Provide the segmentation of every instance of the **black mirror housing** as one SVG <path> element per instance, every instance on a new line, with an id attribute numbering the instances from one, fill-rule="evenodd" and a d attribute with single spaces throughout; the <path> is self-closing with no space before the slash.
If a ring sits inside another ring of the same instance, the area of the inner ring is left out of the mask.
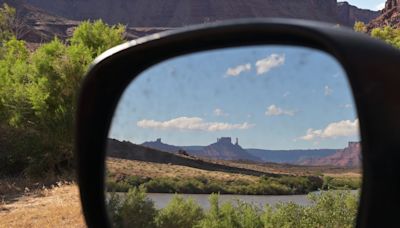
<path id="1" fill-rule="evenodd" d="M 78 161 L 78 181 L 84 214 L 89 227 L 104 227 L 109 225 L 105 203 L 104 189 L 105 151 L 108 132 L 114 111 L 122 93 L 132 80 L 143 71 L 155 64 L 174 57 L 195 52 L 220 48 L 267 44 L 278 44 L 304 46 L 321 50 L 333 56 L 341 63 L 347 74 L 353 94 L 360 122 L 363 162 L 363 182 L 357 223 L 357 227 L 393 227 L 398 222 L 396 209 L 400 203 L 400 150 L 400 81 L 399 74 L 400 52 L 384 43 L 348 29 L 338 27 L 333 25 L 307 21 L 283 19 L 248 20 L 246 19 L 191 27 L 157 34 L 131 41 L 109 50 L 95 60 L 83 83 L 78 104 L 76 128 L 76 150 Z"/>

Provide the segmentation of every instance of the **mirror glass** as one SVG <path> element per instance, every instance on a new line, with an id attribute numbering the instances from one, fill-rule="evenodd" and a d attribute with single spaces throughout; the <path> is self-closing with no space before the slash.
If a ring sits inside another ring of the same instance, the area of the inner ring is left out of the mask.
<path id="1" fill-rule="evenodd" d="M 195 53 L 174 58 L 160 63 L 148 69 L 131 82 L 122 96 L 115 112 L 110 130 L 107 149 L 106 196 L 110 216 L 115 226 L 138 227 L 323 227 L 327 224 L 337 227 L 352 226 L 357 210 L 358 192 L 361 180 L 361 152 L 358 120 L 352 95 L 345 71 L 335 58 L 324 52 L 304 47 L 276 45 L 261 45 L 220 49 Z"/>

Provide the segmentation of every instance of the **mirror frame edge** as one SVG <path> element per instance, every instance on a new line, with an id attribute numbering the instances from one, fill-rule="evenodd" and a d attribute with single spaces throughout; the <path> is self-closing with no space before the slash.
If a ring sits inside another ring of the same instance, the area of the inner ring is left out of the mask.
<path id="1" fill-rule="evenodd" d="M 76 115 L 75 149 L 78 162 L 78 180 L 83 210 L 88 227 L 109 226 L 104 197 L 105 144 L 114 110 L 122 93 L 131 80 L 141 72 L 155 64 L 167 59 L 189 53 L 226 47 L 234 47 L 244 45 L 271 44 L 283 44 L 304 46 L 320 50 L 336 58 L 346 72 L 359 118 L 363 152 L 363 178 L 361 200 L 357 221 L 357 227 L 364 227 L 378 225 L 377 221 L 381 215 L 376 213 L 383 207 L 400 201 L 399 195 L 391 201 L 379 203 L 374 200 L 377 182 L 375 176 L 388 175 L 385 180 L 397 175 L 392 171 L 400 171 L 391 164 L 382 164 L 384 158 L 378 153 L 372 153 L 373 149 L 385 150 L 394 161 L 400 161 L 400 157 L 393 154 L 400 144 L 395 142 L 400 136 L 396 129 L 400 129 L 400 121 L 394 119 L 397 113 L 400 117 L 400 105 L 378 103 L 387 99 L 400 101 L 400 92 L 394 88 L 400 81 L 390 77 L 396 74 L 396 63 L 400 62 L 400 52 L 381 42 L 343 28 L 337 28 L 332 25 L 309 21 L 285 19 L 244 19 L 184 28 L 156 34 L 123 44 L 106 52 L 95 60 L 82 85 Z M 380 126 L 372 122 L 376 119 L 389 118 L 388 122 Z M 382 129 L 394 134 L 392 138 L 383 138 Z M 400 184 L 395 182 L 392 190 L 387 193 L 400 189 Z M 377 169 L 383 165 L 388 167 L 381 173 Z M 386 111 L 392 111 L 391 116 L 387 115 Z M 379 145 L 386 145 L 384 149 Z"/>

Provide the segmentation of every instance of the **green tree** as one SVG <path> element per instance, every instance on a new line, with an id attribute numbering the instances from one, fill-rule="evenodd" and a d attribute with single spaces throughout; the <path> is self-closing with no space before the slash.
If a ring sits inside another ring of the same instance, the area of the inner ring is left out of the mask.
<path id="1" fill-rule="evenodd" d="M 72 37 L 69 45 L 56 38 L 52 41 L 41 46 L 33 52 L 29 52 L 24 42 L 16 39 L 12 34 L 12 29 L 2 29 L 10 27 L 7 18 L 15 15 L 15 10 L 5 5 L 0 10 L 1 41 L 0 50 L 0 124 L 9 128 L 19 129 L 19 132 L 26 132 L 30 135 L 29 139 L 36 141 L 42 148 L 29 155 L 29 161 L 16 164 L 27 164 L 26 173 L 40 175 L 47 173 L 58 173 L 71 170 L 73 160 L 72 145 L 74 116 L 78 90 L 81 82 L 95 56 L 113 46 L 123 42 L 124 26 L 109 26 L 100 21 L 82 23 L 76 30 Z M 7 151 L 8 155 L 2 156 L 25 160 L 26 156 L 15 156 L 20 149 L 14 148 Z"/>
<path id="2" fill-rule="evenodd" d="M 388 26 L 386 26 L 382 28 L 376 28 L 371 31 L 371 35 L 372 37 L 380 39 L 395 47 L 400 48 L 400 29 L 396 29 L 392 27 Z"/>
<path id="3" fill-rule="evenodd" d="M 365 33 L 367 32 L 367 28 L 364 22 L 358 21 L 356 21 L 354 25 L 354 29 L 356 32 L 360 32 Z"/>
<path id="4" fill-rule="evenodd" d="M 15 21 L 16 11 L 16 10 L 5 3 L 4 2 L 1 8 L 0 6 L 0 43 L 2 43 L 12 38 L 13 34 L 13 22 Z"/>
<path id="5" fill-rule="evenodd" d="M 115 46 L 124 42 L 125 26 L 121 25 L 109 26 L 101 20 L 97 20 L 93 22 L 88 21 L 82 22 L 76 29 L 70 41 L 72 45 L 80 45 L 84 46 L 88 48 L 92 54 L 93 58 L 110 48 Z"/>
<path id="6" fill-rule="evenodd" d="M 26 96 L 26 87 L 29 83 L 28 75 L 29 71 L 29 53 L 23 41 L 19 41 L 12 37 L 10 40 L 5 42 L 1 48 L 2 56 L 0 60 L 0 112 L 1 110 L 0 118 L 11 125 L 15 126 L 20 122 L 22 118 L 26 118 L 32 116 L 29 104 L 29 100 Z"/>

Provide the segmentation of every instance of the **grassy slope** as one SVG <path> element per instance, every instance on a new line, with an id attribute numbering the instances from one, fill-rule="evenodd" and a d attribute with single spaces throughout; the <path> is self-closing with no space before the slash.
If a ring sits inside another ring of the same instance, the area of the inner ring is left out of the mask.
<path id="1" fill-rule="evenodd" d="M 258 175 L 248 175 L 249 172 L 239 173 L 233 173 L 221 171 L 212 171 L 180 165 L 172 164 L 173 163 L 166 164 L 133 160 L 129 160 L 109 157 L 107 160 L 107 167 L 110 173 L 117 173 L 127 175 L 134 175 L 146 177 L 189 177 L 208 176 L 211 178 L 222 180 L 228 180 L 244 178 L 248 180 L 256 177 Z M 307 175 L 318 175 L 322 174 L 327 176 L 340 177 L 361 177 L 361 171 L 357 169 L 350 169 L 330 167 L 310 167 L 290 165 L 274 164 L 276 163 L 264 164 L 248 163 L 224 161 L 207 161 L 209 162 L 221 164 L 228 167 L 237 167 L 246 170 L 253 170 L 260 173 L 285 174 L 300 176 Z"/>
<path id="2" fill-rule="evenodd" d="M 129 160 L 109 157 L 107 160 L 107 185 L 109 191 L 126 191 L 130 188 L 141 185 L 145 185 L 149 192 L 182 193 L 206 193 L 219 192 L 225 194 L 241 194 L 258 195 L 266 194 L 270 195 L 293 194 L 304 194 L 321 189 L 354 189 L 359 187 L 360 183 L 360 173 L 356 170 L 339 169 L 328 167 L 315 167 L 311 168 L 299 166 L 294 166 L 275 164 L 264 164 L 222 161 L 204 161 L 210 163 L 218 163 L 223 166 L 239 168 L 246 171 L 243 173 L 230 173 L 231 168 L 226 169 L 229 172 L 219 171 L 213 171 L 190 167 L 178 164 L 150 162 L 133 160 Z M 264 173 L 268 175 L 261 175 Z"/>

